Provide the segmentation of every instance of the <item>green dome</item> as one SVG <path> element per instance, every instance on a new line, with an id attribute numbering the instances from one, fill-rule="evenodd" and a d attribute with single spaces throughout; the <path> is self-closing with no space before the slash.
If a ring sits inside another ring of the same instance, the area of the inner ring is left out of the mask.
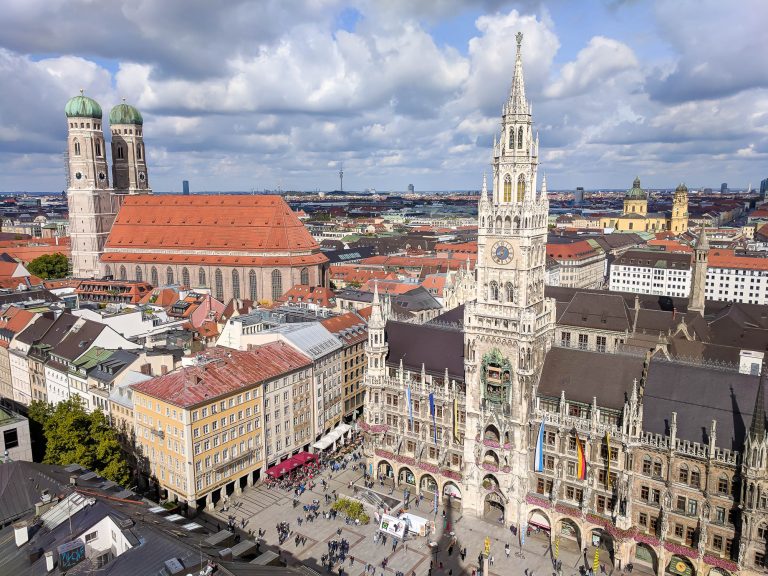
<path id="1" fill-rule="evenodd" d="M 625 198 L 630 199 L 645 199 L 648 197 L 644 191 L 640 186 L 640 181 L 639 177 L 636 177 L 633 183 L 633 187 L 627 192 Z"/>
<path id="2" fill-rule="evenodd" d="M 682 184 L 678 185 L 675 191 L 677 193 L 687 193 L 688 191 L 687 186 L 686 188 L 685 184 L 681 183 Z"/>
<path id="3" fill-rule="evenodd" d="M 117 105 L 110 110 L 109 119 L 110 125 L 123 124 L 143 125 L 143 118 L 139 111 L 134 107 L 123 102 L 123 103 Z"/>
<path id="4" fill-rule="evenodd" d="M 96 101 L 89 97 L 85 96 L 81 94 L 81 95 L 71 98 L 67 103 L 65 107 L 65 113 L 67 117 L 79 117 L 101 119 L 103 115 L 101 107 Z"/>

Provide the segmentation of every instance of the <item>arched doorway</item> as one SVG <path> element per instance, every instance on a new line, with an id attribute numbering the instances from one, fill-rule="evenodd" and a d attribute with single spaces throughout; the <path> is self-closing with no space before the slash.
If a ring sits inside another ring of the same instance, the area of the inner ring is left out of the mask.
<path id="1" fill-rule="evenodd" d="M 696 571 L 691 561 L 687 557 L 680 555 L 672 555 L 670 561 L 667 566 L 665 572 L 667 574 L 671 574 L 675 576 L 696 576 Z"/>
<path id="2" fill-rule="evenodd" d="M 650 545 L 643 543 L 637 543 L 633 559 L 634 569 L 640 572 L 648 574 L 658 574 L 658 558 L 654 550 Z"/>
<path id="3" fill-rule="evenodd" d="M 411 470 L 406 467 L 400 469 L 398 476 L 398 484 L 407 484 L 415 486 L 415 476 Z"/>
<path id="4" fill-rule="evenodd" d="M 377 469 L 377 473 L 378 477 L 393 478 L 393 468 L 385 459 L 379 462 Z"/>
<path id="5" fill-rule="evenodd" d="M 556 536 L 560 538 L 559 544 L 559 548 L 571 551 L 575 551 L 576 554 L 580 554 L 582 549 L 582 542 L 581 531 L 575 521 L 569 518 L 564 518 L 558 521 L 557 527 Z"/>
<path id="6" fill-rule="evenodd" d="M 460 489 L 454 482 L 448 481 L 443 485 L 443 501 L 445 506 L 449 506 L 454 509 L 461 510 L 461 501 L 462 495 Z"/>
<path id="7" fill-rule="evenodd" d="M 420 480 L 420 490 L 422 494 L 429 495 L 434 495 L 437 491 L 437 484 L 433 476 L 429 474 L 424 474 Z"/>
<path id="8" fill-rule="evenodd" d="M 485 428 L 483 439 L 486 446 L 499 446 L 500 440 L 500 435 L 498 430 L 495 425 L 491 424 Z"/>
<path id="9" fill-rule="evenodd" d="M 550 541 L 551 524 L 547 515 L 541 509 L 535 509 L 530 512 L 528 519 L 526 531 L 526 538 L 533 538 Z"/>
<path id="10" fill-rule="evenodd" d="M 610 564 L 614 564 L 615 552 L 613 537 L 607 532 L 601 528 L 596 528 L 591 531 L 591 539 L 589 543 L 592 547 L 591 554 L 594 554 L 595 549 L 599 549 L 599 563 L 607 565 Z M 590 564 L 593 562 L 593 556 L 589 556 L 587 559 Z"/>
<path id="11" fill-rule="evenodd" d="M 501 495 L 496 492 L 490 492 L 485 496 L 484 507 L 484 518 L 488 521 L 503 525 L 505 516 L 505 504 Z"/>

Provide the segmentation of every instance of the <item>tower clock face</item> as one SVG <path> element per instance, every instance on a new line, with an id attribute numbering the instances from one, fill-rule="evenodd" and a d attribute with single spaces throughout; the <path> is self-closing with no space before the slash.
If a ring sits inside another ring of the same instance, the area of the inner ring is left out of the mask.
<path id="1" fill-rule="evenodd" d="M 508 243 L 504 242 L 498 242 L 492 246 L 492 257 L 494 261 L 498 264 L 507 264 L 512 260 L 513 256 L 513 249 Z"/>

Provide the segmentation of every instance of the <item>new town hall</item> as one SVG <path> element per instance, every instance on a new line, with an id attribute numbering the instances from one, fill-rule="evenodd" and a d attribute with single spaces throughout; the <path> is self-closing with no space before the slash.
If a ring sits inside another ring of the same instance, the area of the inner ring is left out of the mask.
<path id="1" fill-rule="evenodd" d="M 366 404 L 362 426 L 367 438 L 365 449 L 375 474 L 392 478 L 400 489 L 449 502 L 459 514 L 482 516 L 522 534 L 529 526 L 554 545 L 578 551 L 597 544 L 618 568 L 632 563 L 638 571 L 662 575 L 756 573 L 764 571 L 768 522 L 768 446 L 765 423 L 765 371 L 759 376 L 768 339 L 768 321 L 759 306 L 703 301 L 708 249 L 705 235 L 695 245 L 694 284 L 690 300 L 675 300 L 673 307 L 646 296 L 544 287 L 548 205 L 545 180 L 537 187 L 539 148 L 525 91 L 521 55 L 521 38 L 518 34 L 514 77 L 493 150 L 491 192 L 484 181 L 479 207 L 476 297 L 472 302 L 423 325 L 389 320 L 386 306 L 375 294 L 367 347 Z M 541 448 L 540 458 L 534 461 L 537 443 Z"/>

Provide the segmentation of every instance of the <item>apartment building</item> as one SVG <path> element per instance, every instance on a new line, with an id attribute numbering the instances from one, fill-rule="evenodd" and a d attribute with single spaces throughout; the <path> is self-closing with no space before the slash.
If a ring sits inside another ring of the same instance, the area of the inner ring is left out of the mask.
<path id="1" fill-rule="evenodd" d="M 339 339 L 342 344 L 342 371 L 343 403 L 342 414 L 343 420 L 347 422 L 356 420 L 362 413 L 365 394 L 362 384 L 365 370 L 365 343 L 368 337 L 367 324 L 365 320 L 357 314 L 350 312 L 342 315 L 321 320 L 322 325 Z"/>
<path id="2" fill-rule="evenodd" d="M 643 250 L 629 250 L 615 260 L 610 266 L 609 285 L 611 291 L 629 292 L 687 298 L 690 292 L 691 270 L 691 254 L 680 252 L 666 252 Z"/>
<path id="3" fill-rule="evenodd" d="M 547 243 L 547 257 L 555 260 L 559 266 L 559 285 L 564 287 L 583 288 L 599 288 L 603 287 L 606 270 L 606 253 L 595 240 L 581 240 L 576 242 L 562 243 Z"/>
<path id="4" fill-rule="evenodd" d="M 258 479 L 267 461 L 266 446 L 271 447 L 270 456 L 285 453 L 283 444 L 277 451 L 278 439 L 293 438 L 293 387 L 306 390 L 301 397 L 309 411 L 311 361 L 286 343 L 274 342 L 245 351 L 216 347 L 196 357 L 194 364 L 132 386 L 136 441 L 148 463 L 147 473 L 171 499 L 184 500 L 192 506 L 205 505 L 211 508 L 224 490 L 238 493 Z M 279 422 L 275 422 L 275 394 L 280 395 Z M 265 442 L 267 428 L 273 443 Z M 287 424 L 290 432 L 281 427 Z"/>

